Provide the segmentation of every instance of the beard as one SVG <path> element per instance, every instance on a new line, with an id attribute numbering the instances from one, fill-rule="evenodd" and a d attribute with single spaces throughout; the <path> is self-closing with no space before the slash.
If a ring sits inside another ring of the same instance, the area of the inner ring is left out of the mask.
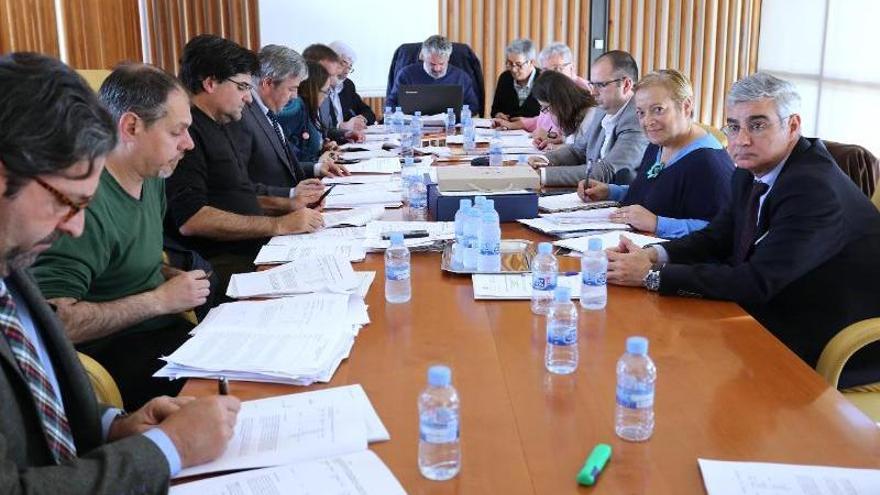
<path id="1" fill-rule="evenodd" d="M 60 231 L 55 230 L 50 235 L 39 241 L 26 250 L 19 246 L 15 247 L 4 253 L 0 262 L 0 274 L 4 277 L 8 275 L 11 271 L 26 268 L 32 265 L 42 250 L 34 249 L 43 245 L 52 245 L 61 235 Z"/>

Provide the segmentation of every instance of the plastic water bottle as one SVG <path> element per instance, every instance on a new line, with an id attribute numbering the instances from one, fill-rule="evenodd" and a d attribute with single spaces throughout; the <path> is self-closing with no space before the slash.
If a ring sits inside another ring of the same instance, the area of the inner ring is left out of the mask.
<path id="1" fill-rule="evenodd" d="M 383 124 L 385 132 L 393 132 L 393 116 L 392 107 L 387 106 L 384 108 L 383 119 Z"/>
<path id="2" fill-rule="evenodd" d="M 476 149 L 476 130 L 475 125 L 472 119 L 468 118 L 467 120 L 462 119 L 463 150 L 470 153 Z"/>
<path id="3" fill-rule="evenodd" d="M 423 221 L 427 220 L 427 186 L 420 169 L 416 168 L 416 172 L 412 177 L 409 184 L 409 196 L 408 201 L 410 217 L 410 221 Z"/>
<path id="4" fill-rule="evenodd" d="M 451 479 L 459 473 L 461 463 L 459 397 L 451 382 L 451 370 L 446 366 L 431 366 L 428 371 L 428 386 L 420 395 L 418 400 L 419 418 L 419 435 L 418 464 L 422 475 L 431 480 L 441 481 Z"/>
<path id="5" fill-rule="evenodd" d="M 416 139 L 415 132 L 410 123 L 403 123 L 400 133 L 400 155 L 406 157 L 410 157 L 414 156 L 414 143 Z"/>
<path id="6" fill-rule="evenodd" d="M 553 295 L 554 291 L 557 286 L 558 276 L 558 263 L 555 257 L 552 253 L 553 248 L 551 243 L 543 242 L 538 245 L 538 254 L 533 258 L 532 275 L 532 285 L 531 308 L 532 312 L 537 315 L 547 315 L 553 299 Z"/>
<path id="7" fill-rule="evenodd" d="M 490 142 L 489 151 L 489 165 L 493 167 L 498 167 L 503 165 L 503 151 L 500 131 L 496 129 Z"/>
<path id="8" fill-rule="evenodd" d="M 393 117 L 393 133 L 399 133 L 403 132 L 404 122 L 404 115 L 401 107 L 396 105 Z"/>
<path id="9" fill-rule="evenodd" d="M 581 271 L 582 281 L 580 303 L 583 308 L 589 310 L 599 310 L 605 308 L 607 301 L 607 286 L 606 279 L 608 262 L 606 254 L 603 249 L 602 239 L 592 237 L 588 242 L 588 250 L 583 255 L 581 261 Z"/>
<path id="10" fill-rule="evenodd" d="M 528 167 L 529 165 L 529 159 L 530 158 L 525 155 L 519 155 L 516 159 L 516 166 L 519 167 Z"/>
<path id="11" fill-rule="evenodd" d="M 477 269 L 478 241 L 478 235 L 481 221 L 479 204 L 475 204 L 475 206 L 469 209 L 464 220 L 463 232 L 464 238 L 464 247 L 462 257 L 463 268 L 468 271 L 473 271 Z"/>
<path id="12" fill-rule="evenodd" d="M 395 232 L 390 234 L 391 245 L 385 252 L 385 298 L 388 303 L 403 303 L 408 302 L 411 298 L 410 261 L 410 254 L 408 249 L 404 244 L 403 234 L 399 232 Z"/>
<path id="13" fill-rule="evenodd" d="M 463 104 L 462 107 L 460 114 L 461 120 L 463 124 L 465 120 L 472 120 L 472 112 L 470 108 L 469 109 L 469 104 Z"/>
<path id="14" fill-rule="evenodd" d="M 447 136 L 455 135 L 456 116 L 453 108 L 447 108 L 445 124 L 445 131 Z"/>
<path id="15" fill-rule="evenodd" d="M 570 288 L 558 285 L 554 291 L 554 298 L 549 310 L 547 320 L 547 341 L 545 355 L 545 368 L 553 374 L 570 374 L 576 370 L 578 363 L 578 311 L 571 299 Z"/>
<path id="16" fill-rule="evenodd" d="M 401 200 L 405 203 L 409 202 L 410 184 L 418 172 L 413 156 L 404 157 L 404 160 L 401 166 Z"/>
<path id="17" fill-rule="evenodd" d="M 453 266 L 458 267 L 462 267 L 465 242 L 464 227 L 465 221 L 471 208 L 471 200 L 466 198 L 464 199 L 460 199 L 460 206 L 454 217 L 455 235 L 455 242 L 453 250 Z"/>
<path id="18" fill-rule="evenodd" d="M 652 436 L 654 425 L 654 414 L 653 409 L 655 385 L 657 373 L 655 365 L 647 353 L 648 349 L 648 340 L 644 337 L 634 336 L 628 338 L 626 342 L 626 352 L 619 360 L 617 364 L 616 414 L 615 429 L 617 435 L 624 440 L 633 441 L 644 441 Z"/>
<path id="19" fill-rule="evenodd" d="M 421 111 L 415 111 L 413 116 L 411 120 L 411 129 L 413 136 L 413 147 L 419 147 L 421 144 L 421 139 L 423 128 L 421 119 L 422 115 Z"/>
<path id="20" fill-rule="evenodd" d="M 486 200 L 481 213 L 480 229 L 478 234 L 479 250 L 479 254 L 477 258 L 477 270 L 480 272 L 497 272 L 501 271 L 501 261 L 500 250 L 501 236 L 499 216 L 495 210 L 493 200 Z"/>

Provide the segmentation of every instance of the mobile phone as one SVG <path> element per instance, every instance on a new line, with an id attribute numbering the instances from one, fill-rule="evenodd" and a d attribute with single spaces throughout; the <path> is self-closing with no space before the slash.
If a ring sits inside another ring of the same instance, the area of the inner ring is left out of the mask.
<path id="1" fill-rule="evenodd" d="M 429 237 L 428 231 L 424 230 L 412 230 L 414 231 L 403 232 L 403 239 L 418 238 L 422 238 Z M 381 236 L 383 240 L 390 240 L 391 233 L 385 233 Z"/>

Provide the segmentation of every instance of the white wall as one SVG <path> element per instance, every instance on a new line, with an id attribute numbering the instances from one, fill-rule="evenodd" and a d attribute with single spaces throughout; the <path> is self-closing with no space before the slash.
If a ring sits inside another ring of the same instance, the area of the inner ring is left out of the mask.
<path id="1" fill-rule="evenodd" d="M 261 0 L 259 7 L 261 42 L 265 44 L 283 44 L 300 52 L 311 43 L 329 43 L 336 40 L 344 41 L 355 49 L 357 58 L 351 79 L 356 83 L 360 96 L 385 96 L 388 72 L 394 51 L 401 43 L 422 41 L 439 30 L 439 14 L 437 0 L 326 0 L 320 1 L 292 0 Z"/>

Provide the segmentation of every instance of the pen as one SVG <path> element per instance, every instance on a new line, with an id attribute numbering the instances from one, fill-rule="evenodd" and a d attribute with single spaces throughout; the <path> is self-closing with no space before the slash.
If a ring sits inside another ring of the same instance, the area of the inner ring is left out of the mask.
<path id="1" fill-rule="evenodd" d="M 320 197 L 319 199 L 314 202 L 307 205 L 308 208 L 314 208 L 320 205 L 321 203 L 329 194 L 336 185 L 337 184 L 333 184 L 329 186 L 328 186 L 326 190 L 324 192 Z"/>
<path id="2" fill-rule="evenodd" d="M 611 456 L 612 450 L 610 445 L 601 443 L 596 445 L 587 459 L 583 467 L 577 475 L 577 483 L 584 485 L 591 486 L 595 483 L 598 476 Z"/>
<path id="3" fill-rule="evenodd" d="M 229 393 L 228 379 L 224 376 L 221 376 L 218 381 L 218 391 L 220 395 L 228 395 Z"/>

